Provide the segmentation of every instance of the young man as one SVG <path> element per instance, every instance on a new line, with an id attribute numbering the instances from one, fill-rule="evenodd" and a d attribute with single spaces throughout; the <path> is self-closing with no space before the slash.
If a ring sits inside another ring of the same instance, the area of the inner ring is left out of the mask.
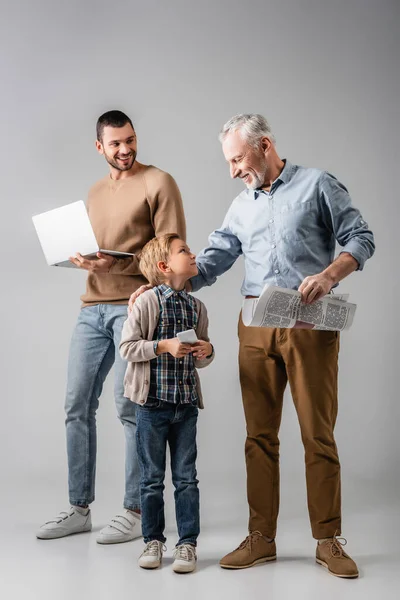
<path id="1" fill-rule="evenodd" d="M 128 300 L 131 293 L 146 281 L 140 271 L 137 257 L 118 259 L 98 253 L 97 259 L 89 260 L 78 254 L 70 259 L 77 267 L 88 271 L 86 292 L 82 297 L 83 304 L 71 342 L 68 371 L 66 402 L 66 424 L 69 482 L 69 500 L 72 507 L 44 524 L 37 533 L 39 539 L 51 539 L 91 530 L 90 506 L 95 497 L 96 441 L 96 413 L 104 381 L 114 363 L 115 369 L 115 400 L 119 419 L 124 427 L 126 443 L 126 479 L 124 508 L 100 533 L 96 541 L 103 544 L 124 542 L 141 536 L 139 484 L 139 470 L 136 448 L 136 425 L 135 404 L 124 397 L 123 380 L 127 364 L 119 355 L 118 348 Z M 173 230 L 185 239 L 186 228 L 181 198 L 177 185 L 171 176 L 155 167 L 143 165 L 136 160 L 137 138 L 131 120 L 122 112 L 114 110 L 103 114 L 97 121 L 96 150 L 107 160 L 110 173 L 94 185 L 89 192 L 87 207 L 91 223 L 100 247 L 137 254 L 151 238 Z"/>
<path id="2" fill-rule="evenodd" d="M 198 409 L 203 407 L 200 383 L 195 370 L 211 363 L 214 357 L 213 348 L 209 341 L 207 312 L 203 303 L 186 293 L 184 289 L 189 278 L 198 274 L 195 258 L 183 240 L 175 233 L 151 240 L 143 250 L 140 263 L 141 270 L 154 288 L 146 292 L 139 298 L 123 328 L 120 346 L 121 356 L 129 362 L 125 380 L 126 395 L 137 403 L 137 430 L 138 452 L 142 477 L 140 485 L 143 535 L 146 545 L 138 564 L 143 568 L 152 569 L 160 567 L 165 540 L 164 531 L 164 503 L 163 496 L 167 442 L 170 448 L 172 479 L 175 489 L 175 504 L 179 539 L 174 554 L 173 571 L 181 573 L 194 571 L 196 563 L 196 546 L 200 528 L 198 481 L 196 477 L 196 428 Z M 198 342 L 192 346 L 178 341 L 177 334 L 192 329 L 196 331 Z"/>

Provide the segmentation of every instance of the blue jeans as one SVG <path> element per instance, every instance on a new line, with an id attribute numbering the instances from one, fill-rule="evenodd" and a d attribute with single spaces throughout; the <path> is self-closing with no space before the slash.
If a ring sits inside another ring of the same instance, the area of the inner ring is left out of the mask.
<path id="1" fill-rule="evenodd" d="M 124 387 L 123 382 L 127 363 L 120 357 L 118 348 L 123 324 L 127 316 L 127 306 L 122 305 L 100 304 L 82 308 L 71 341 L 68 370 L 65 410 L 69 479 L 69 499 L 71 504 L 79 506 L 89 505 L 95 499 L 96 443 L 96 414 L 104 381 L 113 365 L 115 369 L 115 381 L 114 392 L 118 416 L 124 427 L 126 446 L 124 507 L 132 510 L 140 508 L 140 496 L 139 489 L 140 473 L 136 448 L 136 405 L 124 396 Z"/>
<path id="2" fill-rule="evenodd" d="M 165 523 L 163 494 L 166 463 L 166 448 L 168 442 L 170 449 L 172 479 L 175 489 L 175 508 L 179 539 L 178 544 L 187 543 L 196 544 L 200 528 L 199 503 L 199 494 L 196 467 L 197 448 L 196 443 L 196 431 L 198 411 L 197 407 L 192 405 L 177 405 L 161 402 L 159 407 L 137 406 L 137 444 L 141 475 L 140 486 L 143 536 L 146 543 L 152 540 L 166 541 L 164 534 Z"/>

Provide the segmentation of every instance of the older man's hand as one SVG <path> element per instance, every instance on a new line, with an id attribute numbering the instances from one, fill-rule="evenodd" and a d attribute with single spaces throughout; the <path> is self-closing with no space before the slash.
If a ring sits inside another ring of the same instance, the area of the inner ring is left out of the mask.
<path id="1" fill-rule="evenodd" d="M 108 273 L 110 269 L 116 260 L 113 256 L 108 255 L 98 252 L 96 255 L 97 259 L 90 259 L 83 257 L 79 252 L 75 256 L 68 259 L 78 268 L 84 269 L 90 272 L 101 273 Z"/>
<path id="2" fill-rule="evenodd" d="M 132 293 L 129 299 L 128 306 L 128 312 L 129 314 L 132 310 L 134 304 L 137 299 L 141 294 L 150 289 L 154 286 L 152 286 L 148 284 L 147 285 L 143 285 L 137 289 L 134 293 Z"/>
<path id="3" fill-rule="evenodd" d="M 315 275 L 306 277 L 298 289 L 298 290 L 302 295 L 302 302 L 306 304 L 311 304 L 318 300 L 324 296 L 329 293 L 333 286 L 333 282 L 331 278 L 324 273 L 320 273 Z"/>

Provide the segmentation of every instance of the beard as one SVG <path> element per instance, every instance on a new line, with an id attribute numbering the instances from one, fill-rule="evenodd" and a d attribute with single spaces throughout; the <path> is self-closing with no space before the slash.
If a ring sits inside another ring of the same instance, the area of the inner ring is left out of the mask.
<path id="1" fill-rule="evenodd" d="M 245 184 L 248 189 L 256 190 L 257 189 L 261 188 L 264 184 L 266 177 L 267 171 L 267 167 L 262 171 L 256 171 L 253 173 L 251 173 L 251 181 L 246 183 Z"/>
<path id="2" fill-rule="evenodd" d="M 264 181 L 264 177 L 259 173 L 255 173 L 257 174 L 252 174 L 251 177 L 252 177 L 251 182 L 245 183 L 246 187 L 249 189 L 255 190 L 262 187 Z"/>
<path id="3" fill-rule="evenodd" d="M 105 159 L 109 165 L 116 169 L 120 171 L 127 171 L 131 169 L 136 159 L 136 155 L 137 155 L 136 151 L 132 150 L 132 151 L 129 155 L 129 161 L 125 164 L 118 160 L 118 154 L 112 157 L 108 155 L 104 152 Z M 124 157 L 128 159 L 128 156 Z"/>
<path id="4" fill-rule="evenodd" d="M 251 171 L 249 174 L 251 178 L 249 182 L 244 182 L 247 188 L 250 189 L 255 190 L 263 187 L 265 183 L 268 174 L 269 168 L 265 161 L 264 156 L 265 155 L 261 154 L 256 156 L 256 160 L 253 161 L 253 166 Z"/>

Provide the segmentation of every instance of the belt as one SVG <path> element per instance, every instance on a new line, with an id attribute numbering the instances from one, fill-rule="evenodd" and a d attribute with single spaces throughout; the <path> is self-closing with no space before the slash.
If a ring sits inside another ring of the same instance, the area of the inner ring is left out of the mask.
<path id="1" fill-rule="evenodd" d="M 254 299 L 259 298 L 259 296 L 255 296 L 247 295 L 246 294 L 245 299 Z"/>

